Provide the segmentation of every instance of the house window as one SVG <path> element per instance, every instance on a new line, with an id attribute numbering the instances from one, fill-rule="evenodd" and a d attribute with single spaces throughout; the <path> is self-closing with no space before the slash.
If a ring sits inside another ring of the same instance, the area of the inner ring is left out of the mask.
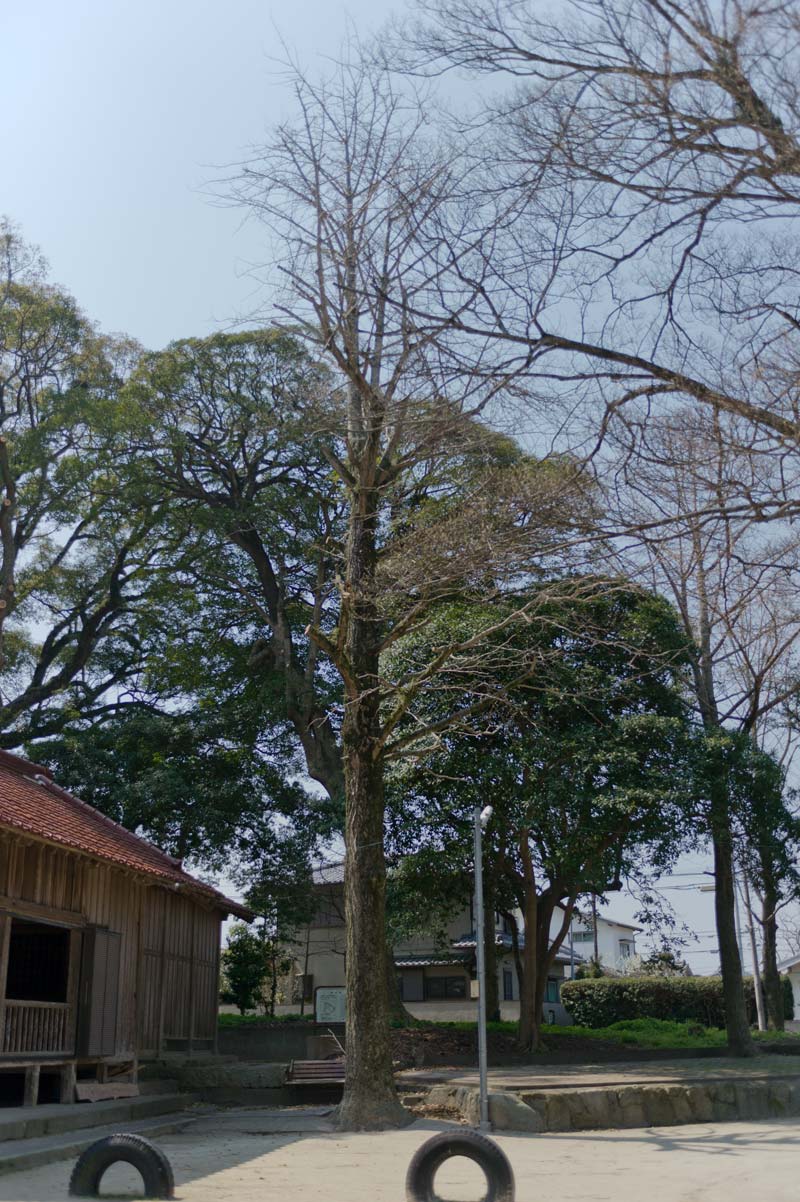
<path id="1" fill-rule="evenodd" d="M 579 929 L 574 931 L 572 936 L 573 942 L 592 942 L 594 939 L 594 930 L 589 930 Z"/>
<path id="2" fill-rule="evenodd" d="M 550 978 L 547 982 L 546 987 L 545 1000 L 549 1003 L 557 1003 L 559 1000 L 559 984 L 558 980 Z"/>
<path id="3" fill-rule="evenodd" d="M 21 1000 L 62 1003 L 66 1002 L 69 975 L 70 931 L 65 928 L 14 918 L 11 925 L 5 996 L 10 1000 Z"/>
<path id="4" fill-rule="evenodd" d="M 503 1001 L 513 1001 L 513 976 L 512 971 L 508 969 L 503 969 Z"/>
<path id="5" fill-rule="evenodd" d="M 634 955 L 634 943 L 630 940 L 619 940 L 619 951 L 621 959 L 625 959 Z"/>
<path id="6" fill-rule="evenodd" d="M 425 977 L 425 992 L 426 1000 L 448 1000 L 465 999 L 467 995 L 467 979 L 465 975 L 452 977 L 438 976 Z"/>

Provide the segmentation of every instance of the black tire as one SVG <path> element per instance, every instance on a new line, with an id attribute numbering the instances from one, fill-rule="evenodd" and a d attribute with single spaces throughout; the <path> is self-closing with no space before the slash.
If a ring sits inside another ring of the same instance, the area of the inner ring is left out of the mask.
<path id="1" fill-rule="evenodd" d="M 515 1189 L 513 1171 L 506 1155 L 492 1140 L 480 1133 L 460 1130 L 438 1134 L 421 1146 L 411 1160 L 406 1177 L 406 1202 L 440 1202 L 434 1188 L 434 1179 L 437 1171 L 446 1160 L 452 1157 L 465 1157 L 477 1163 L 485 1174 L 488 1187 L 484 1202 L 513 1202 Z"/>
<path id="2" fill-rule="evenodd" d="M 96 1141 L 79 1156 L 72 1173 L 69 1185 L 69 1194 L 78 1197 L 98 1197 L 101 1179 L 108 1168 L 117 1162 L 127 1162 L 137 1169 L 142 1176 L 144 1187 L 144 1197 L 155 1199 L 172 1199 L 174 1195 L 174 1180 L 171 1165 L 164 1153 L 146 1138 L 137 1135 L 120 1133 Z"/>

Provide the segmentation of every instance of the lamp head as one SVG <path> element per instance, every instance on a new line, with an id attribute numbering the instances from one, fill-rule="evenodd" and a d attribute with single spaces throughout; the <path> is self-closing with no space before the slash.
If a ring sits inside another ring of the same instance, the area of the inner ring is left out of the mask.
<path id="1" fill-rule="evenodd" d="M 482 830 L 485 830 L 493 814 L 493 808 L 491 805 L 487 805 L 481 812 L 480 817 L 480 825 Z"/>

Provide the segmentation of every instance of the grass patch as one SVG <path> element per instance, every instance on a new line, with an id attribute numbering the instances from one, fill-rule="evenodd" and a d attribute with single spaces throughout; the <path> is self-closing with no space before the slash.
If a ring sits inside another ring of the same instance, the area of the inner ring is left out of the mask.
<path id="1" fill-rule="evenodd" d="M 236 1027 L 256 1025 L 276 1025 L 297 1022 L 305 1022 L 309 1023 L 314 1021 L 313 1013 L 302 1015 L 294 1013 L 272 1016 L 260 1014 L 242 1014 L 220 1013 L 218 1017 L 218 1026 L 223 1027 Z"/>

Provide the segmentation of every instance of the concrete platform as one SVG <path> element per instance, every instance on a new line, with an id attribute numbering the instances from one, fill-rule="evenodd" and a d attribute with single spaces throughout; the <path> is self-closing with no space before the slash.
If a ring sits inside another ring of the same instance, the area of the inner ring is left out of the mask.
<path id="1" fill-rule="evenodd" d="M 0 1151 L 7 1142 L 55 1135 L 113 1125 L 120 1129 L 125 1124 L 183 1111 L 197 1100 L 194 1095 L 183 1093 L 156 1093 L 139 1097 L 88 1103 L 56 1104 L 25 1107 L 0 1108 Z"/>
<path id="2" fill-rule="evenodd" d="M 784 1077 L 800 1077 L 800 1056 L 779 1056 L 766 1055 L 746 1059 L 726 1058 L 703 1060 L 692 1058 L 663 1061 L 627 1061 L 557 1067 L 535 1064 L 489 1069 L 489 1087 L 502 1090 L 588 1088 L 637 1084 L 662 1084 L 696 1081 Z M 395 1075 L 401 1087 L 417 1089 L 443 1082 L 466 1085 L 478 1085 L 477 1068 L 425 1068 L 404 1070 Z"/>
<path id="3" fill-rule="evenodd" d="M 536 1132 L 562 1132 L 664 1126 L 746 1119 L 774 1119 L 800 1115 L 800 1058 L 765 1058 L 703 1062 L 691 1061 L 641 1065 L 590 1066 L 557 1074 L 535 1066 L 489 1071 L 490 1114 L 497 1127 Z M 412 1070 L 401 1075 L 403 1090 L 417 1094 L 427 1084 L 426 1103 L 451 1110 L 473 1125 L 477 1120 L 478 1074 L 462 1071 Z"/>
<path id="4" fill-rule="evenodd" d="M 190 1115 L 180 1112 L 154 1118 L 133 1120 L 129 1118 L 122 1121 L 33 1138 L 26 1138 L 6 1141 L 0 1145 L 0 1174 L 19 1172 L 63 1160 L 76 1158 L 86 1148 L 100 1138 L 117 1133 L 136 1133 L 152 1138 L 181 1131 L 195 1121 Z"/>

